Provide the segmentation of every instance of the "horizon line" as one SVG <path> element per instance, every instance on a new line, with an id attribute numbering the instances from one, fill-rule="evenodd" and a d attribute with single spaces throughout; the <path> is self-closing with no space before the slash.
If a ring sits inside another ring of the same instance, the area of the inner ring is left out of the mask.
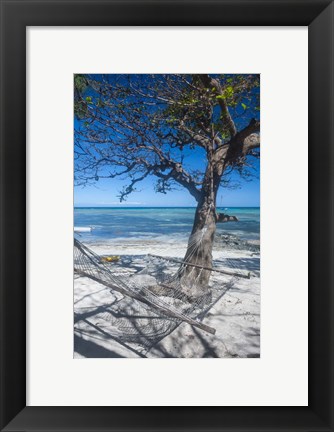
<path id="1" fill-rule="evenodd" d="M 115 209 L 120 208 L 124 209 L 135 208 L 195 208 L 198 206 L 166 206 L 144 205 L 133 205 L 125 206 L 93 205 L 74 205 L 74 208 L 111 208 Z M 216 208 L 260 208 L 260 206 L 258 205 L 242 206 L 244 205 L 231 205 L 233 206 L 226 205 L 222 205 L 220 206 L 216 206 Z"/>

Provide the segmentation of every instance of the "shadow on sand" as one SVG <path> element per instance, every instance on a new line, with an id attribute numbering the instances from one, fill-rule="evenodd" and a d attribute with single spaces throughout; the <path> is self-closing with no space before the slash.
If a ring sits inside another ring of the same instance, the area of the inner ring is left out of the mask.
<path id="1" fill-rule="evenodd" d="M 83 338 L 78 336 L 75 333 L 74 338 L 74 352 L 79 354 L 84 357 L 89 358 L 124 358 L 124 357 L 109 349 L 107 349 L 97 344 L 91 340 L 87 340 Z"/>

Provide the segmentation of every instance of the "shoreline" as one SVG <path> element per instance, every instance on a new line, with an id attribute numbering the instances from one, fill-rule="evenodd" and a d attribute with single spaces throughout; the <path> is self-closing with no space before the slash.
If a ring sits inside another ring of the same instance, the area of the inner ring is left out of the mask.
<path id="1" fill-rule="evenodd" d="M 79 241 L 85 243 L 95 250 L 96 253 L 101 254 L 111 253 L 114 249 L 116 255 L 125 250 L 144 250 L 146 254 L 150 253 L 155 254 L 159 249 L 164 250 L 168 248 L 179 253 L 179 255 L 184 255 L 186 251 L 188 243 L 188 235 L 179 234 L 177 235 L 166 235 L 153 237 L 149 235 L 140 237 L 134 237 L 102 238 L 98 238 L 90 235 L 78 237 Z M 241 250 L 256 252 L 260 252 L 260 239 L 244 239 L 240 236 L 225 231 L 216 233 L 213 250 L 213 254 L 220 251 Z M 183 253 L 179 251 L 183 249 Z"/>

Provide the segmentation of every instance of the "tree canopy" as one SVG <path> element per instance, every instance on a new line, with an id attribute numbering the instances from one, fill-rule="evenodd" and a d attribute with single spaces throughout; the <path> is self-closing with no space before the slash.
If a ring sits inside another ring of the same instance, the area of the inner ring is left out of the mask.
<path id="1" fill-rule="evenodd" d="M 148 176 L 156 176 L 155 191 L 164 193 L 178 186 L 185 187 L 198 203 L 203 203 L 204 196 L 210 196 L 213 203 L 220 184 L 228 184 L 231 173 L 236 171 L 246 177 L 251 174 L 252 158 L 259 158 L 260 138 L 259 75 L 236 74 L 232 75 L 177 74 L 155 75 L 79 75 L 74 75 L 75 151 L 75 182 L 79 185 L 94 183 L 102 178 L 114 178 L 118 176 L 127 179 L 127 183 L 119 195 L 121 201 L 134 191 L 139 183 Z M 187 156 L 199 149 L 203 152 L 206 162 L 202 169 L 187 163 Z"/>

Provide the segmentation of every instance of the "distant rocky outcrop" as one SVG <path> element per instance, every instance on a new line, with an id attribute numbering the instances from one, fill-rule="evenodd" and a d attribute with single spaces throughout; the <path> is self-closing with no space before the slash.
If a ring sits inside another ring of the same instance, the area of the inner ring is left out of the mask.
<path id="1" fill-rule="evenodd" d="M 215 241 L 217 247 L 222 248 L 238 250 L 245 250 L 256 253 L 260 253 L 260 246 L 259 242 L 255 241 L 247 241 L 240 238 L 234 235 L 225 233 L 217 233 Z"/>
<path id="2" fill-rule="evenodd" d="M 238 222 L 238 218 L 235 216 L 230 216 L 226 214 L 222 213 L 217 213 L 217 221 L 218 223 L 234 221 Z"/>

